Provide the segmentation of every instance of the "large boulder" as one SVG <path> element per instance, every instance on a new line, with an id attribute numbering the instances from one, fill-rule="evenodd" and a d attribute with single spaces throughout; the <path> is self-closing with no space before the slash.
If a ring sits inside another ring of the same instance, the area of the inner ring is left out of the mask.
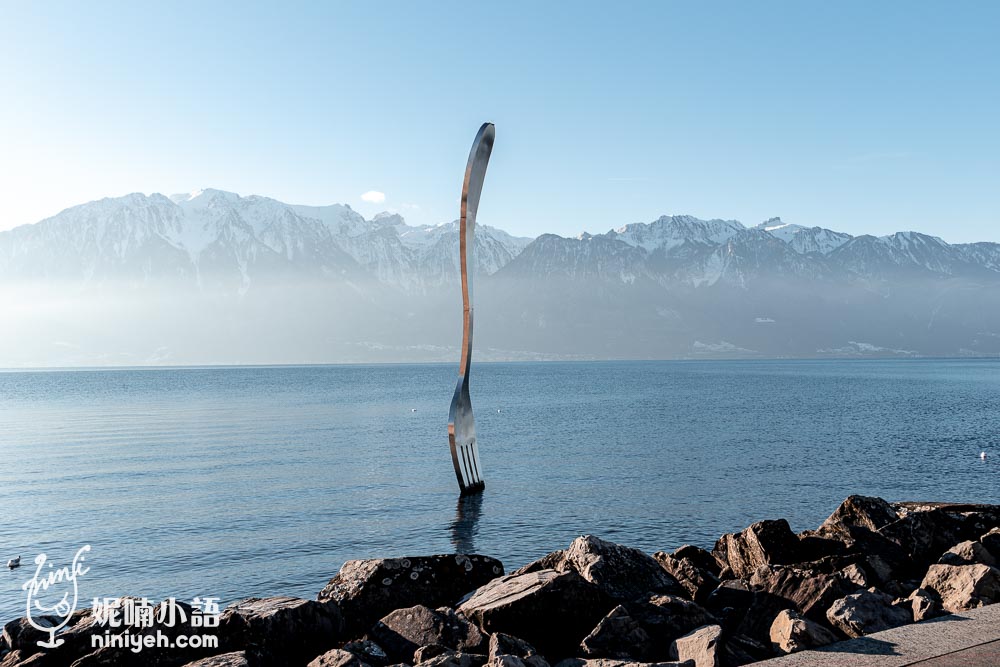
<path id="1" fill-rule="evenodd" d="M 677 639 L 671 644 L 671 657 L 681 662 L 693 662 L 695 667 L 719 667 L 721 658 L 720 643 L 723 629 L 717 625 L 707 625 L 696 629 Z"/>
<path id="2" fill-rule="evenodd" d="M 486 556 L 458 554 L 402 558 L 394 558 L 348 561 L 319 594 L 318 601 L 336 603 L 342 611 L 347 634 L 362 633 L 379 619 L 394 610 L 420 604 L 430 607 L 452 606 L 472 591 L 504 573 L 501 561 Z"/>
<path id="3" fill-rule="evenodd" d="M 343 637 L 343 620 L 336 605 L 290 597 L 249 598 L 230 605 L 222 613 L 219 624 L 220 649 L 227 651 L 245 650 L 249 661 L 272 665 L 291 665 L 304 663 L 330 649 Z"/>
<path id="4" fill-rule="evenodd" d="M 520 575 L 512 575 L 495 579 L 480 588 L 460 605 L 458 610 L 488 633 L 502 632 L 523 638 L 549 658 L 569 656 L 600 619 L 615 606 L 614 600 L 598 586 L 573 571 L 540 570 Z"/>
<path id="5" fill-rule="evenodd" d="M 981 542 L 977 541 L 966 540 L 952 547 L 939 558 L 938 563 L 944 564 L 955 565 L 982 564 L 994 567 L 998 566 L 998 561 L 993 555 Z"/>
<path id="6" fill-rule="evenodd" d="M 900 521 L 900 514 L 896 508 L 881 498 L 861 496 L 849 496 L 823 523 L 815 533 L 805 532 L 802 537 L 803 550 L 814 552 L 819 551 L 841 555 L 863 568 L 866 574 L 880 585 L 916 574 L 921 568 L 915 566 L 907 549 L 882 534 L 882 530 Z M 826 547 L 818 547 L 820 538 L 826 538 Z M 844 544 L 842 550 L 837 543 Z M 848 564 L 842 563 L 841 568 Z"/>
<path id="7" fill-rule="evenodd" d="M 912 503 L 898 503 L 893 505 L 900 517 L 898 520 L 881 528 L 879 534 L 895 543 L 908 553 L 911 563 L 918 572 L 936 562 L 941 555 L 951 547 L 966 540 L 975 541 L 992 527 L 1000 527 L 1000 505 L 965 505 L 941 503 L 922 504 Z"/>
<path id="8" fill-rule="evenodd" d="M 894 599 L 877 589 L 873 588 L 849 595 L 835 601 L 827 612 L 826 616 L 831 625 L 849 637 L 857 637 L 893 628 L 912 622 L 912 613 L 906 605 L 894 605 Z"/>
<path id="9" fill-rule="evenodd" d="M 818 532 L 822 534 L 832 534 L 850 538 L 850 527 L 860 527 L 874 532 L 899 519 L 898 512 L 887 502 L 881 498 L 853 495 L 845 499 L 841 504 L 821 525 Z"/>
<path id="10" fill-rule="evenodd" d="M 734 578 L 749 578 L 759 566 L 769 564 L 790 564 L 799 560 L 799 538 L 791 530 L 787 521 L 782 519 L 762 521 L 755 523 L 739 533 L 723 535 L 717 542 L 713 551 L 716 560 L 727 565 Z"/>
<path id="11" fill-rule="evenodd" d="M 698 567 L 711 573 L 717 577 L 720 576 L 722 567 L 718 562 L 712 553 L 702 548 L 690 545 L 683 545 L 674 551 L 673 555 L 677 558 L 690 561 Z"/>
<path id="12" fill-rule="evenodd" d="M 492 667 L 549 667 L 549 663 L 537 651 L 531 644 L 519 638 L 503 633 L 493 633 L 490 638 L 488 656 Z"/>
<path id="13" fill-rule="evenodd" d="M 919 587 L 935 592 L 940 598 L 942 606 L 946 611 L 953 613 L 979 607 L 1000 601 L 1000 570 L 983 564 L 959 565 L 935 564 L 930 567 Z"/>
<path id="14" fill-rule="evenodd" d="M 0 637 L 0 641 L 10 650 L 20 650 L 23 655 L 27 656 L 42 650 L 36 642 L 48 639 L 49 633 L 38 629 L 31 624 L 27 618 L 18 618 L 4 624 Z M 41 615 L 31 617 L 37 625 L 44 627 L 56 627 L 66 618 L 52 615 Z"/>
<path id="15" fill-rule="evenodd" d="M 639 600 L 623 605 L 629 616 L 634 619 L 649 639 L 646 644 L 636 645 L 634 655 L 637 659 L 649 661 L 660 661 L 669 660 L 672 642 L 699 627 L 716 623 L 716 618 L 700 605 L 677 596 L 655 595 L 643 600 Z"/>
<path id="16" fill-rule="evenodd" d="M 445 607 L 436 610 L 420 605 L 407 608 L 395 610 L 376 623 L 369 633 L 371 637 L 385 652 L 390 660 L 396 662 L 412 662 L 416 649 L 433 643 L 458 652 L 484 653 L 486 649 L 486 638 L 477 627 L 449 608 Z"/>
<path id="17" fill-rule="evenodd" d="M 681 585 L 689 599 L 702 603 L 707 597 L 719 584 L 718 570 L 713 557 L 710 562 L 716 567 L 712 569 L 705 567 L 706 561 L 702 558 L 688 557 L 681 555 L 656 552 L 652 556 L 666 572 Z M 684 553 L 693 553 L 689 551 Z"/>
<path id="18" fill-rule="evenodd" d="M 993 557 L 1000 561 L 1000 528 L 991 528 L 986 534 L 979 538 L 979 541 Z"/>
<path id="19" fill-rule="evenodd" d="M 745 580 L 729 580 L 723 582 L 706 600 L 705 607 L 717 619 L 729 638 L 740 636 L 748 638 L 752 642 L 766 647 L 769 654 L 769 630 L 775 616 L 782 610 L 790 607 L 791 603 L 786 599 L 762 590 L 754 590 Z M 730 643 L 727 639 L 727 651 Z M 768 657 L 764 655 L 757 658 Z"/>
<path id="20" fill-rule="evenodd" d="M 834 601 L 862 589 L 852 577 L 850 570 L 847 574 L 840 573 L 826 574 L 798 568 L 794 566 L 773 566 L 763 565 L 756 570 L 750 580 L 750 585 L 756 590 L 765 592 L 785 600 L 789 606 L 814 621 L 822 623 L 826 621 L 826 611 Z"/>
<path id="21" fill-rule="evenodd" d="M 1000 561 L 1000 528 L 993 528 L 985 534 L 981 536 L 979 541 L 994 558 L 998 561 Z"/>
<path id="22" fill-rule="evenodd" d="M 646 660 L 651 658 L 652 640 L 640 624 L 632 617 L 624 606 L 619 605 L 605 616 L 581 643 L 580 647 L 582 655 L 587 657 L 610 658 L 632 660 Z"/>
<path id="23" fill-rule="evenodd" d="M 578 538 L 554 560 L 552 569 L 560 572 L 575 571 L 585 580 L 599 587 L 605 594 L 619 601 L 627 601 L 653 594 L 681 594 L 683 590 L 676 580 L 658 564 L 653 557 L 638 549 L 617 544 L 589 535 Z"/>
<path id="24" fill-rule="evenodd" d="M 531 562 L 515 571 L 510 574 L 516 575 L 525 574 L 547 569 L 551 569 L 559 571 L 563 569 L 565 562 L 565 550 L 557 550 Z"/>
<path id="25" fill-rule="evenodd" d="M 803 618 L 799 613 L 793 610 L 782 610 L 775 618 L 770 629 L 770 638 L 772 645 L 776 651 L 785 654 L 820 647 L 838 641 L 838 637 L 826 627 L 807 618 Z"/>

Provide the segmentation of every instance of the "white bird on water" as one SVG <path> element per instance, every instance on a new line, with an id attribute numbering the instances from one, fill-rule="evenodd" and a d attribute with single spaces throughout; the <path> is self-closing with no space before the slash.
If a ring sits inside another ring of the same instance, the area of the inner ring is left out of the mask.
<path id="1" fill-rule="evenodd" d="M 20 563 L 21 557 L 19 556 L 15 558 L 8 560 L 7 565 L 8 569 L 14 569 L 20 567 Z"/>
<path id="2" fill-rule="evenodd" d="M 987 456 L 986 452 L 984 451 L 982 451 L 979 456 L 980 459 L 982 460 L 986 460 Z"/>

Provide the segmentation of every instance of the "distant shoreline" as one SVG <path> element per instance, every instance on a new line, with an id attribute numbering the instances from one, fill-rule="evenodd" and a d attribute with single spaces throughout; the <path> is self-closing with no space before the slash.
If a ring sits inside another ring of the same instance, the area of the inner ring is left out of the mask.
<path id="1" fill-rule="evenodd" d="M 610 359 L 553 359 L 495 360 L 474 360 L 474 365 L 537 364 L 659 363 L 730 363 L 817 362 L 875 362 L 978 361 L 1000 361 L 1000 356 L 872 356 L 823 357 L 679 358 L 664 358 L 646 359 L 632 358 Z M 5 367 L 0 367 L 0 373 L 68 372 L 174 370 L 216 370 L 322 368 L 380 366 L 442 366 L 457 365 L 457 361 L 373 361 L 369 362 L 326 362 L 291 364 L 191 364 L 168 365 L 102 366 Z"/>

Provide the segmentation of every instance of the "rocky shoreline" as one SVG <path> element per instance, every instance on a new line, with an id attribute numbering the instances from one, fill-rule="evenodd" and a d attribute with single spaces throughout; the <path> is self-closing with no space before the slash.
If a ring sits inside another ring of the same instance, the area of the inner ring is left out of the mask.
<path id="1" fill-rule="evenodd" d="M 475 554 L 349 561 L 314 600 L 287 597 L 247 598 L 224 609 L 215 628 L 124 625 L 114 632 L 175 637 L 212 631 L 218 638 L 217 648 L 93 648 L 91 634 L 106 634 L 89 608 L 75 612 L 57 648 L 41 649 L 36 642 L 46 636 L 20 618 L 6 624 L 0 637 L 0 667 L 147 665 L 167 667 L 228 667 L 263 665 L 325 667 L 485 667 L 622 667 L 642 664 L 699 667 L 741 665 L 1000 601 L 1000 505 L 921 503 L 890 503 L 878 498 L 851 496 L 816 530 L 795 534 L 785 520 L 760 521 L 738 533 L 723 535 L 711 551 L 691 546 L 650 554 L 588 535 L 508 575 L 499 560 Z"/>

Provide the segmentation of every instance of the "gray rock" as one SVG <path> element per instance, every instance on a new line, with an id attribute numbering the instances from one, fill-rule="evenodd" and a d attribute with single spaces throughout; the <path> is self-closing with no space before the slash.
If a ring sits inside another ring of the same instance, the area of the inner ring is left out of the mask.
<path id="1" fill-rule="evenodd" d="M 581 643 L 581 654 L 588 657 L 641 660 L 647 656 L 651 643 L 651 638 L 638 622 L 628 612 L 624 606 L 619 605 L 605 616 Z"/>
<path id="2" fill-rule="evenodd" d="M 776 651 L 786 654 L 798 651 L 820 647 L 838 641 L 838 637 L 824 626 L 803 617 L 797 612 L 793 610 L 782 610 L 776 617 L 770 629 L 770 637 L 772 644 Z"/>
<path id="3" fill-rule="evenodd" d="M 545 658 L 538 654 L 534 647 L 523 640 L 504 633 L 495 633 L 490 637 L 489 648 L 489 659 L 492 667 L 550 667 Z"/>
<path id="4" fill-rule="evenodd" d="M 565 561 L 565 550 L 560 550 L 550 553 L 518 569 L 510 574 L 517 575 L 531 573 L 546 569 L 559 570 L 563 568 Z"/>
<path id="5" fill-rule="evenodd" d="M 18 618 L 6 623 L 0 633 L 0 638 L 10 650 L 20 650 L 25 657 L 43 650 L 37 645 L 37 641 L 46 640 L 50 634 L 37 629 L 28 622 L 27 618 Z M 34 622 L 44 627 L 56 627 L 65 617 L 50 616 L 33 617 Z"/>
<path id="6" fill-rule="evenodd" d="M 449 653 L 456 652 L 439 644 L 430 644 L 421 647 L 414 651 L 412 661 L 414 665 L 418 665 L 435 657 Z"/>
<path id="7" fill-rule="evenodd" d="M 580 642 L 603 616 L 615 606 L 614 601 L 598 587 L 575 572 L 557 572 L 553 570 L 542 570 L 520 575 L 512 575 L 493 580 L 479 589 L 459 607 L 459 611 L 488 633 L 503 632 L 526 640 L 547 656 L 564 656 L 572 654 Z"/>
<path id="8" fill-rule="evenodd" d="M 861 567 L 853 563 L 846 566 L 837 572 L 838 575 L 858 588 L 870 588 L 876 583 L 871 581 L 869 575 Z"/>
<path id="9" fill-rule="evenodd" d="M 695 667 L 719 667 L 721 658 L 720 643 L 723 629 L 717 625 L 707 625 L 696 629 L 674 641 L 671 647 L 671 657 L 681 662 L 693 662 Z"/>
<path id="10" fill-rule="evenodd" d="M 450 651 L 430 659 L 420 664 L 426 667 L 483 667 L 488 661 L 486 656 L 481 654 L 474 654 Z"/>
<path id="11" fill-rule="evenodd" d="M 718 577 L 721 571 L 721 566 L 712 553 L 702 548 L 690 545 L 683 545 L 674 551 L 673 556 L 680 559 L 688 560 L 700 568 L 709 572 Z"/>
<path id="12" fill-rule="evenodd" d="M 853 527 L 860 527 L 874 532 L 899 519 L 898 513 L 888 502 L 880 498 L 853 495 L 845 499 L 837 509 L 820 525 L 819 533 L 834 533 L 851 534 L 846 528 Z"/>
<path id="13" fill-rule="evenodd" d="M 957 565 L 980 564 L 987 565 L 993 567 L 997 566 L 997 560 L 989 550 L 980 542 L 976 541 L 966 540 L 952 547 L 942 555 L 938 562 L 942 564 Z"/>
<path id="14" fill-rule="evenodd" d="M 420 604 L 433 608 L 454 605 L 467 594 L 504 573 L 502 562 L 489 557 L 474 555 L 445 555 L 389 559 L 349 560 L 320 593 L 317 600 L 335 602 L 340 608 L 346 621 L 346 634 L 362 633 L 378 620 L 394 610 Z"/>
<path id="15" fill-rule="evenodd" d="M 415 651 L 424 646 L 436 644 L 455 651 L 471 653 L 484 653 L 486 648 L 486 639 L 477 627 L 452 610 L 445 607 L 435 610 L 422 605 L 416 605 L 408 608 L 395 610 L 376 623 L 370 631 L 370 636 L 385 652 L 390 660 L 403 662 L 414 658 Z"/>
<path id="16" fill-rule="evenodd" d="M 848 578 L 837 574 L 828 574 L 818 573 L 793 566 L 761 566 L 752 576 L 750 583 L 755 590 L 766 592 L 787 602 L 789 606 L 815 621 L 824 623 L 826 616 L 826 610 L 838 599 L 860 590 L 859 586 Z M 768 627 L 773 619 L 767 619 Z"/>
<path id="17" fill-rule="evenodd" d="M 342 648 L 346 651 L 350 652 L 356 656 L 362 661 L 374 667 L 387 667 L 390 661 L 385 651 L 373 641 L 367 640 L 357 640 L 345 644 Z"/>
<path id="18" fill-rule="evenodd" d="M 188 663 L 183 667 L 248 667 L 245 651 L 237 651 L 204 658 Z"/>
<path id="19" fill-rule="evenodd" d="M 677 581 L 684 590 L 688 598 L 702 603 L 719 584 L 719 579 L 714 572 L 702 566 L 702 559 L 696 560 L 662 552 L 655 552 L 653 557 L 667 573 Z"/>
<path id="20" fill-rule="evenodd" d="M 911 605 L 911 610 L 914 622 L 918 622 L 939 616 L 943 614 L 942 608 L 939 600 L 936 595 L 922 588 L 918 588 L 911 593 L 907 599 Z"/>
<path id="21" fill-rule="evenodd" d="M 940 597 L 942 606 L 948 613 L 953 613 L 979 607 L 1000 601 L 1000 570 L 983 564 L 959 565 L 935 564 L 930 567 L 919 587 L 936 593 Z"/>
<path id="22" fill-rule="evenodd" d="M 645 600 L 628 603 L 624 605 L 630 617 L 636 621 L 649 638 L 649 643 L 636 646 L 635 659 L 643 661 L 656 661 L 669 660 L 672 642 L 699 627 L 716 623 L 716 618 L 700 605 L 677 596 L 651 596 Z"/>
<path id="23" fill-rule="evenodd" d="M 528 664 L 522 658 L 512 655 L 501 655 L 494 658 L 490 658 L 487 664 L 490 667 L 528 667 Z"/>
<path id="24" fill-rule="evenodd" d="M 0 653 L 0 667 L 16 667 L 23 662 L 29 659 L 29 656 L 18 649 L 11 651 L 5 648 Z"/>
<path id="25" fill-rule="evenodd" d="M 996 560 L 1000 562 L 1000 528 L 992 528 L 990 531 L 980 537 L 979 541 Z"/>
<path id="26" fill-rule="evenodd" d="M 912 622 L 912 614 L 908 608 L 894 605 L 894 599 L 882 592 L 873 588 L 846 596 L 834 602 L 826 614 L 829 623 L 849 637 L 857 637 L 889 629 Z"/>
<path id="27" fill-rule="evenodd" d="M 799 557 L 799 539 L 791 530 L 786 520 L 782 519 L 756 522 L 740 533 L 723 535 L 716 543 L 713 554 L 718 562 L 727 564 L 734 578 L 749 578 L 759 566 L 769 564 L 788 564 L 796 562 Z"/>
<path id="28" fill-rule="evenodd" d="M 911 574 L 918 576 L 952 546 L 967 540 L 977 540 L 992 527 L 1000 527 L 1000 505 L 962 505 L 942 503 L 900 503 L 893 505 L 901 519 L 880 529 L 879 534 L 900 546 L 909 555 L 909 562 L 914 570 Z M 896 577 L 903 579 L 910 577 Z"/>
<path id="29" fill-rule="evenodd" d="M 683 590 L 675 579 L 651 556 L 640 550 L 606 541 L 594 536 L 586 535 L 578 538 L 565 550 L 553 569 L 559 572 L 573 571 L 602 590 L 605 594 L 619 601 L 628 601 L 653 594 L 681 594 Z"/>
<path id="30" fill-rule="evenodd" d="M 504 633 L 498 632 L 491 634 L 489 642 L 489 658 L 492 659 L 504 655 L 510 655 L 522 658 L 530 657 L 538 654 L 535 648 L 527 642 L 517 637 Z"/>
<path id="31" fill-rule="evenodd" d="M 226 651 L 245 650 L 249 661 L 272 665 L 301 664 L 330 649 L 342 637 L 343 621 L 336 605 L 290 597 L 250 598 L 235 603 L 224 610 L 220 618 L 218 633 L 221 648 Z"/>
<path id="32" fill-rule="evenodd" d="M 362 661 L 353 653 L 340 649 L 332 649 L 310 661 L 307 667 L 369 667 L 366 663 Z"/>

